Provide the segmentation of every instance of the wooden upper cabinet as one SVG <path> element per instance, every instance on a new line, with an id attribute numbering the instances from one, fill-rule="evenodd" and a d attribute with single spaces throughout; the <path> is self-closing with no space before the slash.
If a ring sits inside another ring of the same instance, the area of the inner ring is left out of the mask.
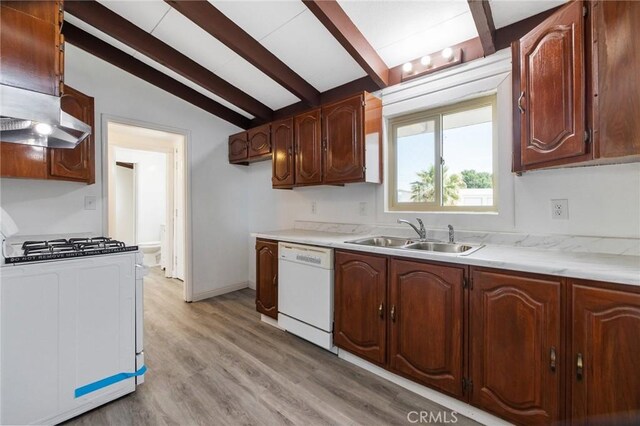
<path id="1" fill-rule="evenodd" d="M 369 361 L 382 365 L 386 363 L 386 318 L 388 314 L 387 297 L 387 261 L 385 257 L 357 254 L 349 252 L 335 251 L 335 288 L 334 341 L 335 345 Z"/>
<path id="2" fill-rule="evenodd" d="M 273 153 L 272 174 L 272 186 L 275 188 L 292 188 L 295 182 L 294 160 L 293 121 L 292 117 L 278 121 L 273 122 L 271 126 L 271 137 Z"/>
<path id="3" fill-rule="evenodd" d="M 514 171 L 518 171 L 587 160 L 589 149 L 587 138 L 585 103 L 585 59 L 583 1 L 574 1 L 564 6 L 513 45 L 515 121 Z"/>
<path id="4" fill-rule="evenodd" d="M 319 184 L 323 182 L 322 171 L 322 152 L 321 129 L 321 109 L 315 109 L 294 117 L 295 176 L 295 181 L 296 185 L 300 185 Z"/>
<path id="5" fill-rule="evenodd" d="M 0 177 L 40 179 L 47 179 L 47 148 L 38 146 L 2 142 L 0 145 Z"/>
<path id="6" fill-rule="evenodd" d="M 548 424 L 561 420 L 562 376 L 563 372 L 561 318 L 561 279 L 473 268 L 472 273 L 472 289 L 470 293 L 470 374 L 473 385 L 471 396 L 471 403 L 518 424 Z"/>
<path id="7" fill-rule="evenodd" d="M 363 114 L 364 100 L 362 94 L 348 99 L 322 107 L 322 134 L 325 153 L 324 170 L 324 183 L 343 183 L 353 181 L 362 181 L 364 177 L 364 149 Z"/>
<path id="8" fill-rule="evenodd" d="M 257 311 L 272 318 L 277 319 L 278 309 L 278 295 L 277 291 L 278 285 L 278 243 L 274 241 L 261 240 L 257 240 L 256 245 L 256 307 Z"/>
<path id="9" fill-rule="evenodd" d="M 61 19 L 62 1 L 2 1 L 0 12 L 0 63 L 0 84 L 9 85 L 56 96 L 60 95 L 60 83 L 63 79 L 62 72 L 62 67 L 64 63 L 62 55 Z"/>
<path id="10" fill-rule="evenodd" d="M 413 261 L 392 259 L 390 263 L 390 287 L 389 294 L 390 316 L 389 363 L 390 369 L 421 383 L 430 386 L 454 396 L 461 397 L 463 392 L 462 381 L 464 372 L 463 353 L 463 324 L 464 314 L 463 291 L 464 268 L 442 266 Z"/>
<path id="11" fill-rule="evenodd" d="M 640 345 L 640 294 L 636 287 L 633 292 L 622 290 L 621 286 L 606 286 L 609 288 L 594 288 L 593 283 L 574 280 L 570 282 L 572 327 L 571 350 L 571 376 L 569 380 L 569 392 L 571 400 L 571 422 L 579 424 L 622 424 L 626 425 L 640 424 L 640 365 L 639 361 Z"/>
<path id="12" fill-rule="evenodd" d="M 270 123 L 265 125 L 248 130 L 248 151 L 249 159 L 271 158 L 271 142 Z"/>
<path id="13" fill-rule="evenodd" d="M 64 94 L 61 99 L 61 109 L 91 126 L 92 130 L 92 134 L 83 141 L 74 149 L 49 149 L 49 159 L 50 163 L 49 174 L 52 179 L 59 179 L 81 181 L 90 184 L 95 183 L 95 171 L 94 98 L 86 95 L 68 86 L 64 86 Z"/>
<path id="14" fill-rule="evenodd" d="M 243 132 L 229 136 L 228 148 L 229 162 L 231 163 L 248 164 L 249 154 L 247 132 Z"/>
<path id="15" fill-rule="evenodd" d="M 594 133 L 596 155 L 601 158 L 613 158 L 640 154 L 640 79 L 640 38 L 637 33 L 640 20 L 640 1 L 596 1 L 590 4 L 591 8 L 592 30 L 594 34 L 593 55 L 596 60 L 593 82 L 596 87 L 593 94 L 594 98 L 593 105 L 597 124 Z"/>

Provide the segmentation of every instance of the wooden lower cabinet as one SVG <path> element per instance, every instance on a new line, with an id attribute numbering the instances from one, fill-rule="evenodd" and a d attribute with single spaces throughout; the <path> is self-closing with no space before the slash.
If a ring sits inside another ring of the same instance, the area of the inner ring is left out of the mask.
<path id="1" fill-rule="evenodd" d="M 633 292 L 628 291 L 631 287 L 626 287 L 624 291 L 618 286 L 609 285 L 577 280 L 570 280 L 570 288 L 572 331 L 570 342 L 570 373 L 568 379 L 568 388 L 571 405 L 570 415 L 573 424 L 614 424 L 635 425 L 640 424 L 640 288 L 634 288 Z"/>
<path id="2" fill-rule="evenodd" d="M 458 397 L 463 395 L 462 379 L 465 372 L 463 358 L 464 341 L 463 323 L 465 267 L 451 267 L 406 260 L 392 259 L 390 263 L 390 278 L 389 297 L 390 313 L 389 364 L 390 370 L 429 386 Z"/>
<path id="3" fill-rule="evenodd" d="M 264 240 L 256 240 L 256 310 L 261 313 L 277 320 L 278 308 L 278 244 L 276 241 Z"/>
<path id="4" fill-rule="evenodd" d="M 387 259 L 383 257 L 339 251 L 335 251 L 335 269 L 334 344 L 339 347 L 374 363 L 381 365 L 386 363 L 387 270 Z"/>
<path id="5" fill-rule="evenodd" d="M 472 272 L 472 288 L 469 293 L 470 307 L 469 315 L 470 323 L 470 375 L 472 382 L 471 403 L 517 424 L 547 424 L 561 420 L 563 372 L 562 358 L 563 342 L 561 305 L 562 279 L 558 278 L 474 268 Z"/>

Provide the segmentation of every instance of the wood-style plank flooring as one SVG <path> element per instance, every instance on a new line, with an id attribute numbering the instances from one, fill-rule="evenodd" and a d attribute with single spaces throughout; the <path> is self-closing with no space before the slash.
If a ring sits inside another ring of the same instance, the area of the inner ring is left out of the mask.
<path id="1" fill-rule="evenodd" d="M 186 304 L 182 299 L 182 282 L 166 279 L 158 269 L 153 269 L 145 279 L 145 359 L 148 369 L 144 384 L 133 393 L 71 420 L 68 425 L 354 425 L 408 424 L 407 413 L 411 411 L 426 411 L 437 412 L 444 409 L 436 404 L 353 365 L 303 340 L 261 322 L 254 305 L 255 291 L 246 289 L 200 302 Z M 475 424 L 470 420 L 457 415 L 459 425 Z"/>

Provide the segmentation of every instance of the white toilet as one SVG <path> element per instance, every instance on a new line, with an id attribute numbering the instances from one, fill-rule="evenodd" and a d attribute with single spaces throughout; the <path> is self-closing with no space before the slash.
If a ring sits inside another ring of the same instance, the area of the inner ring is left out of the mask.
<path id="1" fill-rule="evenodd" d="M 152 242 L 138 243 L 137 245 L 142 252 L 144 256 L 144 265 L 151 267 L 160 265 L 161 259 L 161 241 L 154 241 Z"/>

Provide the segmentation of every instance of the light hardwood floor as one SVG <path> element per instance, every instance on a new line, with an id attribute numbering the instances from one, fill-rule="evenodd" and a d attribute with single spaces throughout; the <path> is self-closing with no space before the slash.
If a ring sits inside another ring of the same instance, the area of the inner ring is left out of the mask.
<path id="1" fill-rule="evenodd" d="M 195 303 L 182 302 L 182 282 L 164 278 L 159 270 L 153 269 L 145 281 L 145 359 L 148 369 L 144 383 L 136 392 L 69 421 L 69 425 L 316 425 L 369 425 L 408 424 L 407 415 L 409 411 L 426 411 L 437 412 L 444 409 L 436 404 L 340 359 L 336 356 L 294 336 L 262 323 L 254 305 L 255 292 L 247 289 Z M 459 425 L 476 424 L 457 414 Z"/>

